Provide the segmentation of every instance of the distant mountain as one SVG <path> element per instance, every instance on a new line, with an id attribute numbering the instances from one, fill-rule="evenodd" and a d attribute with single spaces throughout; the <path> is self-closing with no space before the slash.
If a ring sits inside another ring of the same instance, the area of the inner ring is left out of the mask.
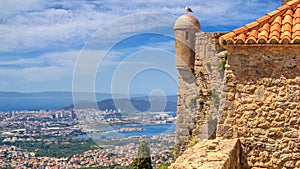
<path id="1" fill-rule="evenodd" d="M 178 96 L 176 95 L 169 95 L 164 98 L 163 96 L 150 96 L 150 99 L 149 96 L 143 96 L 130 98 L 133 100 L 144 100 L 149 101 L 149 99 L 161 101 L 165 99 L 169 102 L 176 102 L 177 104 L 177 100 Z"/>
<path id="2" fill-rule="evenodd" d="M 91 100 L 91 96 L 95 96 L 98 101 L 106 99 L 111 98 L 111 94 L 99 93 L 93 94 L 95 93 L 83 93 L 61 92 L 40 92 L 28 93 L 10 92 L 6 92 L 0 91 L 0 111 L 5 111 L 28 110 L 42 110 L 40 109 L 49 110 L 53 110 L 58 109 L 65 106 L 65 105 L 69 105 L 73 103 L 73 93 L 77 96 L 82 100 Z M 122 97 L 124 96 L 119 96 Z"/>
<path id="3" fill-rule="evenodd" d="M 77 103 L 75 107 L 78 109 L 86 109 L 95 108 L 101 110 L 117 110 L 119 109 L 126 112 L 139 111 L 143 112 L 148 111 L 176 111 L 177 107 L 177 96 L 167 96 L 166 99 L 159 97 L 151 97 L 151 99 L 148 99 L 150 98 L 146 96 L 144 97 L 139 97 L 128 99 L 106 99 L 102 101 L 97 102 L 97 105 L 87 102 L 81 102 Z M 74 109 L 74 104 L 62 108 L 65 109 Z"/>
<path id="4" fill-rule="evenodd" d="M 126 94 L 118 94 L 113 97 L 118 99 L 117 106 L 113 105 L 115 101 L 116 103 L 116 99 L 112 100 L 112 95 L 105 93 L 85 93 L 59 92 L 38 92 L 30 93 L 10 92 L 6 92 L 0 91 L 0 111 L 5 111 L 28 110 L 53 110 L 60 109 L 63 107 L 67 109 L 73 107 L 73 95 L 80 99 L 75 100 L 79 103 L 75 107 L 91 108 L 92 106 L 96 107 L 98 105 L 101 110 L 110 109 L 120 108 L 120 104 L 128 103 L 128 99 L 119 99 L 122 98 L 126 98 Z M 130 100 L 135 107 L 139 110 L 149 109 L 150 105 L 149 101 L 149 97 L 141 94 L 132 95 Z M 177 104 L 177 96 L 167 96 L 167 103 L 166 110 L 176 110 Z M 151 97 L 152 100 L 157 100 L 152 103 L 161 104 L 163 98 L 159 98 Z M 95 98 L 93 97 L 96 96 L 96 100 L 99 101 L 96 106 L 91 104 L 91 98 Z M 65 106 L 69 104 L 71 106 Z"/>
<path id="5" fill-rule="evenodd" d="M 62 92 L 58 91 L 44 92 L 31 92 L 27 93 L 17 92 L 6 92 L 0 91 L 0 98 L 13 98 L 17 97 L 28 98 L 53 98 L 57 97 L 64 98 L 72 98 L 73 95 L 77 95 L 82 98 L 88 98 L 92 96 L 96 96 L 98 98 L 111 98 L 111 94 L 101 93 L 94 93 L 76 92 Z"/>

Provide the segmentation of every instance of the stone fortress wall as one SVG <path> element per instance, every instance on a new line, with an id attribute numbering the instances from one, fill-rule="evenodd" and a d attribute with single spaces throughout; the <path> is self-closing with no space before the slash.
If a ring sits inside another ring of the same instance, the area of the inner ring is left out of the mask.
<path id="1" fill-rule="evenodd" d="M 217 136 L 225 138 L 239 138 L 242 144 L 243 150 L 247 157 L 247 161 L 249 166 L 269 168 L 300 168 L 300 132 L 299 128 L 300 124 L 300 46 L 274 46 L 248 47 L 237 46 L 239 47 L 228 47 L 228 61 L 226 66 L 225 75 L 226 86 L 225 90 L 226 96 L 224 111 L 218 119 L 218 127 Z"/>
<path id="2" fill-rule="evenodd" d="M 222 68 L 219 68 L 218 64 L 223 60 L 226 53 L 223 48 L 219 45 L 218 38 L 224 33 L 209 33 L 197 32 L 196 37 L 194 66 L 192 69 L 188 68 L 179 68 L 179 78 L 178 111 L 176 125 L 177 140 L 176 141 L 179 155 L 189 146 L 191 140 L 205 140 L 209 138 L 216 138 L 217 117 L 220 107 L 221 96 L 220 95 L 224 84 L 223 81 L 224 72 Z"/>
<path id="3" fill-rule="evenodd" d="M 200 26 L 197 34 L 195 33 L 194 43 L 184 43 L 188 38 L 183 36 L 175 40 L 183 42 L 179 48 L 192 48 L 195 52 L 178 54 L 178 42 L 176 46 L 176 58 L 178 64 L 183 57 L 189 57 L 193 64 L 177 65 L 179 76 L 179 88 L 178 103 L 176 151 L 180 156 L 170 168 L 205 168 L 209 166 L 213 168 L 256 168 L 264 169 L 283 168 L 289 169 L 300 168 L 300 54 L 300 45 L 292 45 L 228 46 L 226 50 L 220 45 L 218 38 L 225 33 L 206 33 L 200 32 Z M 231 148 L 223 144 L 232 144 Z"/>

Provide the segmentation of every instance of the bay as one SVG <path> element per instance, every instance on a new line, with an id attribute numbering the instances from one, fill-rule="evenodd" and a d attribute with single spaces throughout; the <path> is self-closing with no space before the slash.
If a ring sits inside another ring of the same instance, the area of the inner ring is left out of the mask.
<path id="1" fill-rule="evenodd" d="M 75 139 L 78 138 L 82 138 L 86 139 L 90 138 L 94 139 L 107 138 L 117 138 L 136 137 L 141 136 L 150 137 L 156 135 L 169 134 L 173 134 L 175 133 L 176 125 L 172 123 L 167 123 L 163 124 L 152 124 L 146 125 L 126 126 L 116 126 L 104 129 L 104 128 L 99 129 L 106 132 L 100 133 L 90 133 L 86 135 L 83 135 L 74 137 Z M 123 128 L 139 128 L 143 129 L 139 131 L 126 131 L 118 132 L 117 130 Z"/>

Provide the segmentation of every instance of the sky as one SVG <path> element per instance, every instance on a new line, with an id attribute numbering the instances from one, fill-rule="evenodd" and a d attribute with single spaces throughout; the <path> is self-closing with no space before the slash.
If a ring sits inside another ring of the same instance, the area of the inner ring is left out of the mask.
<path id="1" fill-rule="evenodd" d="M 34 92 L 47 91 L 73 91 L 115 93 L 137 93 L 144 94 L 155 92 L 162 94 L 177 94 L 177 74 L 175 66 L 174 38 L 173 26 L 177 17 L 185 14 L 184 7 L 189 6 L 194 10 L 193 15 L 199 19 L 202 32 L 230 31 L 253 21 L 280 6 L 280 0 L 179 0 L 168 1 L 164 0 L 109 0 L 105 1 L 99 0 L 0 0 L 0 91 Z"/>

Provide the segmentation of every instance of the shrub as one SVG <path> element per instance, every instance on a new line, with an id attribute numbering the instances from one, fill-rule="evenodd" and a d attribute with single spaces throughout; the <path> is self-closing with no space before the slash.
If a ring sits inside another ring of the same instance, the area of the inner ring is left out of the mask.
<path id="1" fill-rule="evenodd" d="M 148 143 L 145 141 L 141 141 L 138 148 L 138 152 L 137 156 L 133 161 L 131 165 L 132 167 L 132 169 L 152 169 L 151 160 L 150 152 L 150 148 L 148 147 Z"/>
<path id="2" fill-rule="evenodd" d="M 161 164 L 161 165 L 156 168 L 158 169 L 168 169 L 168 167 L 172 164 Z"/>

